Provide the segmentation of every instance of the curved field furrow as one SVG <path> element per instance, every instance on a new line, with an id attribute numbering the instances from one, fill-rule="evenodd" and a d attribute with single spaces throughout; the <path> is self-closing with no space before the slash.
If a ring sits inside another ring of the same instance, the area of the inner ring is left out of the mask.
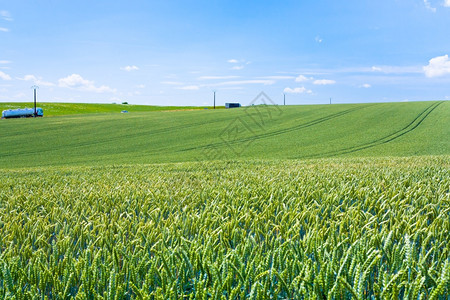
<path id="1" fill-rule="evenodd" d="M 367 105 L 363 106 L 349 109 L 322 117 L 291 127 L 254 135 L 247 137 L 238 139 L 231 141 L 223 141 L 200 146 L 187 148 L 180 150 L 182 152 L 193 150 L 204 149 L 211 147 L 220 147 L 228 145 L 244 143 L 257 140 L 273 137 L 292 132 L 302 129 L 314 126 L 334 119 L 348 114 L 371 106 L 372 105 Z"/>
<path id="2" fill-rule="evenodd" d="M 332 151 L 310 156 L 308 156 L 312 158 L 317 157 L 328 157 L 346 154 L 352 153 L 384 144 L 388 143 L 414 130 L 427 118 L 430 113 L 444 102 L 438 102 L 431 105 L 417 115 L 407 126 L 388 135 L 377 139 L 367 143 L 356 146 L 343 149 L 336 151 Z"/>
<path id="3" fill-rule="evenodd" d="M 442 155 L 449 153 L 448 134 L 448 114 L 450 110 L 450 102 L 431 102 L 333 105 L 280 107 L 274 106 L 257 106 L 233 110 L 132 114 L 126 115 L 102 114 L 85 116 L 44 118 L 37 120 L 1 120 L 0 125 L 0 168 L 14 168 L 59 165 L 99 165 L 121 163 L 155 163 L 226 159 L 266 159 L 307 158 L 345 155 L 374 156 Z"/>

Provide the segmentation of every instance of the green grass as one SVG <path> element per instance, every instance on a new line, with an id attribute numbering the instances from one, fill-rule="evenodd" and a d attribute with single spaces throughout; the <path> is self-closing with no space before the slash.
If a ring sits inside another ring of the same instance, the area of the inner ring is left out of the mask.
<path id="1" fill-rule="evenodd" d="M 143 105 L 121 104 L 103 104 L 81 103 L 47 103 L 38 103 L 37 106 L 43 108 L 45 117 L 51 116 L 72 115 L 81 114 L 116 113 L 120 113 L 123 109 L 132 112 L 159 111 L 182 110 L 195 110 L 207 108 L 212 108 L 207 106 L 203 107 L 187 106 L 155 106 Z M 34 102 L 24 103 L 5 102 L 0 104 L 0 112 L 7 109 L 30 108 L 34 107 Z M 216 107 L 220 109 L 224 107 Z"/>
<path id="2" fill-rule="evenodd" d="M 0 168 L 70 165 L 98 165 L 178 162 L 204 160 L 255 159 L 303 159 L 333 157 L 410 156 L 419 155 L 450 155 L 450 118 L 450 102 L 432 102 L 298 106 L 259 106 L 228 110 L 212 110 L 148 112 L 85 114 L 47 118 L 0 120 Z"/>
<path id="3" fill-rule="evenodd" d="M 0 120 L 0 298 L 7 299 L 387 299 L 447 299 L 450 292 L 450 125 L 450 101 L 430 102 L 301 106 L 257 106 L 232 110 L 138 111 L 122 114 L 104 107 L 93 113 L 82 113 L 82 109 L 59 109 L 63 115 L 33 119 Z"/>
<path id="4" fill-rule="evenodd" d="M 449 252 L 450 212 L 449 190 L 450 182 L 448 157 L 418 157 L 389 159 L 337 159 L 301 161 L 289 160 L 278 161 L 216 162 L 97 167 L 60 167 L 0 171 L 0 297 L 64 299 L 75 296 L 79 299 L 129 299 L 149 296 L 156 299 L 173 299 L 192 296 L 196 299 L 278 299 L 373 299 L 445 299 L 449 292 L 450 276 Z"/>

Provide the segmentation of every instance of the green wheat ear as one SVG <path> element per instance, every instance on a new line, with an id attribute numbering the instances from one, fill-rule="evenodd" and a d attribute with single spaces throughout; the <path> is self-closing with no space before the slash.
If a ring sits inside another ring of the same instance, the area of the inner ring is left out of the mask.
<path id="1" fill-rule="evenodd" d="M 155 166 L 49 169 L 44 168 L 37 173 L 28 170 L 0 171 L 0 298 L 19 298 L 134 299 L 244 298 L 337 299 L 389 299 L 393 297 L 442 299 L 449 291 L 448 237 L 445 233 L 450 231 L 448 192 L 449 178 L 448 166 L 440 159 L 433 158 L 361 159 L 349 161 L 340 159 L 308 162 L 255 162 L 163 165 Z"/>

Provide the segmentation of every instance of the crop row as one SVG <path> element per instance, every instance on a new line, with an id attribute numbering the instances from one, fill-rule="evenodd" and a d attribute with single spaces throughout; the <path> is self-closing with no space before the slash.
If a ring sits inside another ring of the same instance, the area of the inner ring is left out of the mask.
<path id="1" fill-rule="evenodd" d="M 0 297 L 22 299 L 148 299 L 194 298 L 199 299 L 373 299 L 446 299 L 450 293 L 450 240 L 449 159 L 444 157 L 299 161 L 214 162 L 132 166 L 45 168 L 34 170 L 0 170 Z"/>

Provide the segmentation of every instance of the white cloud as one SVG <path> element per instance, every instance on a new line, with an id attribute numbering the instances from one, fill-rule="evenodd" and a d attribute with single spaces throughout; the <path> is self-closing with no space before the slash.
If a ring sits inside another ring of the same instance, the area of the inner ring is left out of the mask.
<path id="1" fill-rule="evenodd" d="M 299 94 L 306 93 L 311 94 L 312 92 L 312 91 L 305 88 L 306 87 L 302 87 L 292 88 L 294 89 L 287 87 L 284 89 L 284 93 L 290 93 Z"/>
<path id="2" fill-rule="evenodd" d="M 0 64 L 9 64 L 13 62 L 6 60 L 0 60 Z"/>
<path id="3" fill-rule="evenodd" d="M 137 85 L 136 84 L 136 88 L 143 89 L 145 88 L 145 85 L 141 84 Z"/>
<path id="4" fill-rule="evenodd" d="M 246 64 L 247 65 L 252 63 L 243 59 L 239 60 L 235 59 L 231 59 L 226 62 L 233 64 L 239 64 L 232 67 L 231 70 L 240 70 L 244 68 Z"/>
<path id="5" fill-rule="evenodd" d="M 370 84 L 366 83 L 363 84 L 359 87 L 364 88 L 369 88 L 372 86 Z"/>
<path id="6" fill-rule="evenodd" d="M 33 75 L 25 75 L 23 79 L 20 80 L 31 81 L 35 81 L 38 79 Z"/>
<path id="7" fill-rule="evenodd" d="M 450 74 L 450 63 L 448 55 L 443 55 L 445 56 L 440 56 L 430 59 L 428 65 L 423 67 L 423 71 L 425 72 L 426 77 L 435 77 L 442 76 L 448 74 Z"/>
<path id="8" fill-rule="evenodd" d="M 1 71 L 0 72 L 0 79 L 7 80 L 11 80 L 11 76 Z"/>
<path id="9" fill-rule="evenodd" d="M 1 10 L 0 13 L 0 18 L 7 21 L 13 21 L 13 19 L 8 11 L 5 10 Z"/>
<path id="10" fill-rule="evenodd" d="M 372 66 L 371 70 L 373 71 L 377 71 L 381 72 L 382 70 L 382 68 L 374 66 Z"/>
<path id="11" fill-rule="evenodd" d="M 136 66 L 134 65 L 130 66 L 121 67 L 120 69 L 128 72 L 138 70 L 140 69 Z"/>
<path id="12" fill-rule="evenodd" d="M 179 87 L 176 89 L 185 90 L 199 90 L 200 87 L 196 85 L 192 85 L 188 86 Z"/>
<path id="13" fill-rule="evenodd" d="M 43 77 L 37 77 L 33 75 L 25 75 L 24 78 L 18 78 L 16 79 L 27 81 L 33 81 L 35 85 L 42 86 L 55 86 L 55 84 L 50 82 L 43 81 L 42 78 Z"/>
<path id="14" fill-rule="evenodd" d="M 97 87 L 95 86 L 93 81 L 91 81 L 84 79 L 80 75 L 76 74 L 72 74 L 72 75 L 62 78 L 58 80 L 59 86 L 62 87 L 80 90 L 81 91 L 85 91 L 101 93 L 108 92 L 116 92 L 116 90 L 104 85 Z"/>
<path id="15" fill-rule="evenodd" d="M 444 7 L 450 7 L 450 0 L 445 0 L 445 2 L 443 4 Z"/>
<path id="16" fill-rule="evenodd" d="M 309 78 L 303 75 L 299 75 L 295 80 L 297 82 L 302 82 L 310 80 L 314 79 L 311 77 Z"/>
<path id="17" fill-rule="evenodd" d="M 315 80 L 313 83 L 313 84 L 318 85 L 331 85 L 336 83 L 336 81 L 335 80 L 331 80 L 324 79 L 320 80 Z"/>
<path id="18" fill-rule="evenodd" d="M 426 8 L 431 11 L 434 12 L 436 12 L 436 8 L 432 7 L 429 1 L 427 0 L 423 0 Z"/>
<path id="19" fill-rule="evenodd" d="M 0 27 L 0 31 L 3 32 L 9 32 L 9 29 L 8 28 Z"/>
<path id="20" fill-rule="evenodd" d="M 323 39 L 321 37 L 317 36 L 316 36 L 315 40 L 317 41 L 315 42 L 322 43 Z"/>

